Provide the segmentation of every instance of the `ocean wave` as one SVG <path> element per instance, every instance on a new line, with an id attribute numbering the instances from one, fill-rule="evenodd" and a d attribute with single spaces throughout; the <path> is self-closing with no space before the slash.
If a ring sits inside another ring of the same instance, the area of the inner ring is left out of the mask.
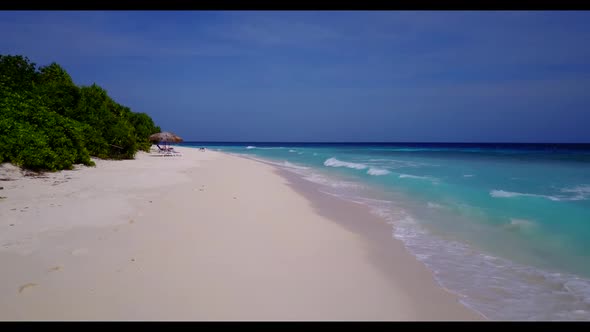
<path id="1" fill-rule="evenodd" d="M 302 178 L 308 181 L 318 184 L 334 188 L 361 188 L 362 186 L 356 183 L 344 181 L 340 181 L 328 178 L 316 173 L 312 173 L 310 174 L 304 174 Z"/>
<path id="2" fill-rule="evenodd" d="M 586 320 L 590 319 L 588 307 L 590 303 L 590 280 L 567 274 L 545 271 L 480 252 L 467 244 L 447 240 L 434 236 L 420 225 L 418 221 L 398 207 L 372 204 L 371 211 L 387 220 L 393 227 L 393 236 L 403 242 L 409 251 L 432 271 L 437 282 L 444 288 L 458 295 L 462 304 L 490 319 L 497 320 Z M 511 225 L 520 228 L 527 228 L 535 225 L 533 221 L 521 219 L 511 219 Z"/>
<path id="3" fill-rule="evenodd" d="M 310 182 L 325 186 L 339 189 L 346 188 L 362 188 L 363 186 L 357 183 L 338 180 L 326 177 L 322 175 L 312 171 L 310 167 L 303 166 L 286 161 L 278 162 L 272 161 L 270 160 L 257 158 L 247 154 L 234 154 L 248 159 L 249 159 L 279 167 L 299 175 L 303 179 Z"/>
<path id="4" fill-rule="evenodd" d="M 437 184 L 438 183 L 438 179 L 430 176 L 419 176 L 407 174 L 400 174 L 398 177 L 401 179 L 405 179 L 403 178 L 409 179 L 426 180 L 432 182 L 433 184 Z"/>
<path id="5" fill-rule="evenodd" d="M 375 176 L 385 175 L 390 173 L 390 171 L 383 169 L 376 168 L 370 167 L 368 171 L 367 170 L 367 174 Z"/>
<path id="6" fill-rule="evenodd" d="M 463 177 L 472 177 L 475 175 L 471 174 L 464 174 Z"/>
<path id="7" fill-rule="evenodd" d="M 548 199 L 554 201 L 561 201 L 562 199 L 558 197 L 547 195 L 534 194 L 528 193 L 524 193 L 512 192 L 501 190 L 491 190 L 490 192 L 490 196 L 496 198 L 502 198 L 523 197 L 536 197 Z"/>
<path id="8" fill-rule="evenodd" d="M 362 169 L 366 169 L 368 166 L 364 164 L 349 162 L 342 161 L 333 157 L 324 161 L 324 165 L 330 167 L 346 167 L 348 168 L 361 170 Z"/>
<path id="9" fill-rule="evenodd" d="M 252 146 L 248 146 L 244 148 L 247 149 L 258 149 L 263 150 L 280 149 L 284 149 L 284 147 L 262 147 Z"/>
<path id="10" fill-rule="evenodd" d="M 269 160 L 257 158 L 247 154 L 235 154 L 242 157 L 260 162 L 284 168 L 294 169 L 301 170 L 307 170 L 310 168 L 304 166 L 298 165 L 287 161 L 277 162 Z"/>
<path id="11" fill-rule="evenodd" d="M 401 174 L 400 173 L 399 178 L 404 178 L 421 179 L 427 179 L 427 177 L 423 176 L 417 176 L 406 174 Z"/>
<path id="12" fill-rule="evenodd" d="M 293 153 L 298 151 L 291 149 L 290 149 L 291 150 L 287 151 Z"/>
<path id="13" fill-rule="evenodd" d="M 548 199 L 552 201 L 574 201 L 585 200 L 590 197 L 590 186 L 584 185 L 568 188 L 564 188 L 560 189 L 560 192 L 570 194 L 574 194 L 573 196 L 563 195 L 547 195 L 527 193 L 512 192 L 501 190 L 494 190 L 490 191 L 490 196 L 497 198 L 527 197 L 535 197 Z"/>
<path id="14" fill-rule="evenodd" d="M 579 186 L 568 188 L 562 188 L 560 191 L 564 193 L 569 193 L 576 194 L 572 197 L 569 197 L 569 200 L 586 200 L 590 195 L 590 185 L 579 185 Z"/>

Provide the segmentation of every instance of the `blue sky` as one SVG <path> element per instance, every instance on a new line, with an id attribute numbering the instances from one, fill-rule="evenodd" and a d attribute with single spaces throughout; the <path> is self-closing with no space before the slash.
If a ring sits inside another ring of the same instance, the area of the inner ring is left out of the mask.
<path id="1" fill-rule="evenodd" d="M 148 113 L 163 129 L 175 132 L 187 140 L 216 141 L 323 141 L 590 142 L 590 12 L 462 11 L 458 12 L 440 11 L 301 11 L 138 11 L 82 12 L 36 11 L 14 12 L 0 12 L 0 54 L 23 54 L 41 66 L 55 61 L 64 67 L 78 85 L 100 84 L 117 101 L 135 111 Z"/>

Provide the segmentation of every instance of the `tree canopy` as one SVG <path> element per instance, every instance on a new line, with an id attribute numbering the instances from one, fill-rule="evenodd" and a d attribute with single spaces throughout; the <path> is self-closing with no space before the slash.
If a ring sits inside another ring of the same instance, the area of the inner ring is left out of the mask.
<path id="1" fill-rule="evenodd" d="M 77 86 L 65 69 L 55 62 L 39 68 L 26 57 L 19 55 L 0 55 L 0 163 L 9 162 L 27 169 L 52 171 L 72 168 L 74 164 L 93 165 L 90 156 L 106 159 L 132 159 L 138 150 L 149 151 L 150 145 L 148 136 L 161 130 L 146 113 L 133 113 L 130 108 L 120 105 L 107 95 L 107 91 L 95 84 L 88 86 Z"/>

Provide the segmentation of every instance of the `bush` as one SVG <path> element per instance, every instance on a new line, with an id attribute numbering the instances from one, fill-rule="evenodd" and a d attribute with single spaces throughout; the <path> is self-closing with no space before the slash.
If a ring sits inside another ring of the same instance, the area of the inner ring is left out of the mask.
<path id="1" fill-rule="evenodd" d="M 76 87 L 68 73 L 57 64 L 53 63 L 38 70 L 25 56 L 0 56 L 0 162 L 11 162 L 24 168 L 38 171 L 47 170 L 52 171 L 72 168 L 74 164 L 94 165 L 89 156 L 107 159 L 133 159 L 138 149 L 149 150 L 148 136 L 161 130 L 146 113 L 136 113 L 112 100 L 104 89 L 95 84 L 89 87 Z"/>

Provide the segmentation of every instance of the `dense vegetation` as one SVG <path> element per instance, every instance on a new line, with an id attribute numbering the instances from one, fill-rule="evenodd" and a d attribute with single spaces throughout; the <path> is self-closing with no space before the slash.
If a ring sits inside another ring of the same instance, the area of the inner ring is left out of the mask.
<path id="1" fill-rule="evenodd" d="M 150 146 L 148 136 L 161 130 L 146 113 L 134 113 L 129 108 L 117 103 L 110 98 L 105 90 L 97 85 L 79 87 L 74 84 L 70 76 L 62 67 L 55 63 L 39 68 L 26 57 L 20 56 L 0 56 L 0 163 L 9 162 L 27 169 L 39 171 L 44 170 L 52 171 L 72 168 L 74 164 L 93 165 L 90 156 L 106 159 L 132 159 L 138 150 L 148 151 Z"/>

